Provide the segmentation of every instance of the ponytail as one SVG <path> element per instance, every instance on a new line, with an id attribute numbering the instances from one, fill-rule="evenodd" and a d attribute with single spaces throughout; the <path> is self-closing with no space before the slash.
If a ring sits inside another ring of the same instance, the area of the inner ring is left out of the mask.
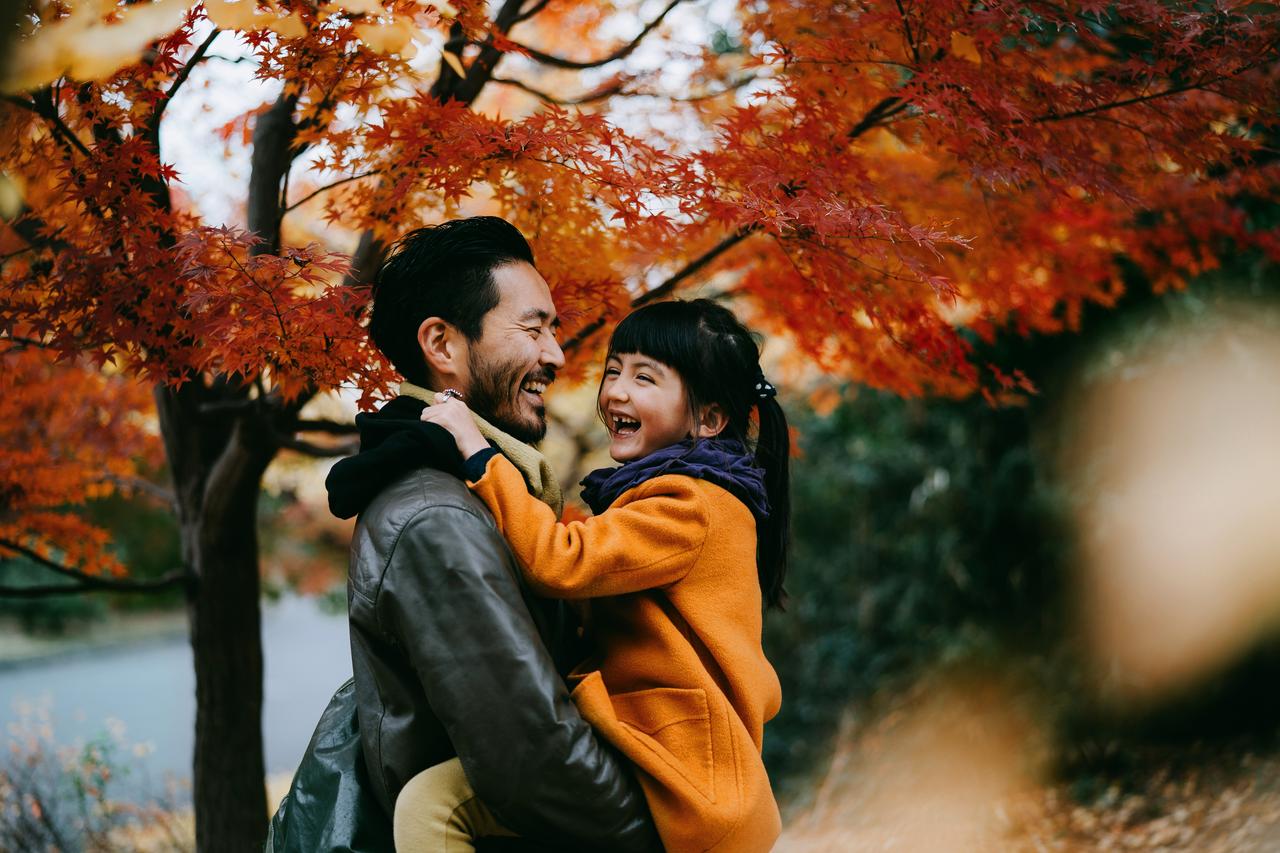
<path id="1" fill-rule="evenodd" d="M 789 481 L 790 433 L 785 413 L 773 395 L 758 400 L 759 429 L 755 452 L 755 460 L 765 473 L 765 486 L 770 508 L 769 516 L 758 526 L 757 547 L 757 562 L 759 578 L 765 606 L 783 609 L 786 598 L 784 583 L 787 568 L 790 530 L 790 494 Z"/>

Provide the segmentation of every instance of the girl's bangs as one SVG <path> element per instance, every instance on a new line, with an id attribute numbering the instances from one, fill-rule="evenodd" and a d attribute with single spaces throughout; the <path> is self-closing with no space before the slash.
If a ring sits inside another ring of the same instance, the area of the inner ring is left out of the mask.
<path id="1" fill-rule="evenodd" d="M 643 355 L 661 362 L 686 377 L 697 368 L 697 322 L 689 323 L 688 311 L 681 311 L 683 304 L 676 302 L 665 302 L 641 308 L 624 318 L 615 329 L 609 343 L 608 356 L 631 354 Z"/>

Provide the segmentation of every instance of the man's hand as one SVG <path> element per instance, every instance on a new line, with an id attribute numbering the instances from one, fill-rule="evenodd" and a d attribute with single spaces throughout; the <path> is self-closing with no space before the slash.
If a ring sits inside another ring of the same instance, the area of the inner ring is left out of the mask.
<path id="1" fill-rule="evenodd" d="M 437 392 L 434 404 L 425 408 L 420 416 L 422 421 L 436 424 L 448 430 L 453 436 L 463 459 L 467 459 L 476 453 L 489 447 L 488 443 L 480 432 L 468 407 L 459 397 Z"/>

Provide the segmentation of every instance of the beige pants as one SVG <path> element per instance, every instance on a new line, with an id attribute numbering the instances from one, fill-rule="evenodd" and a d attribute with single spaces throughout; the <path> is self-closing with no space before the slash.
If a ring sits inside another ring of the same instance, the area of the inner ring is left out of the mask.
<path id="1" fill-rule="evenodd" d="M 394 808 L 394 840 L 397 853 L 473 853 L 475 838 L 489 836 L 511 836 L 515 834 L 501 826 L 472 789 L 457 758 L 426 769 L 413 777 L 400 792 Z"/>

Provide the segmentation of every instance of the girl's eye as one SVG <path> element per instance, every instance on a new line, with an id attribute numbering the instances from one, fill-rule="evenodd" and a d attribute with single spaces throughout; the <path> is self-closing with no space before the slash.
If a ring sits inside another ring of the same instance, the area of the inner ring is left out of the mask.
<path id="1" fill-rule="evenodd" d="M 651 383 L 653 382 L 652 378 L 649 375 L 641 373 L 636 375 L 636 380 Z"/>
<path id="2" fill-rule="evenodd" d="M 615 376 L 619 375 L 620 371 L 618 368 L 609 367 L 611 368 L 606 368 L 604 375 L 607 376 Z"/>

